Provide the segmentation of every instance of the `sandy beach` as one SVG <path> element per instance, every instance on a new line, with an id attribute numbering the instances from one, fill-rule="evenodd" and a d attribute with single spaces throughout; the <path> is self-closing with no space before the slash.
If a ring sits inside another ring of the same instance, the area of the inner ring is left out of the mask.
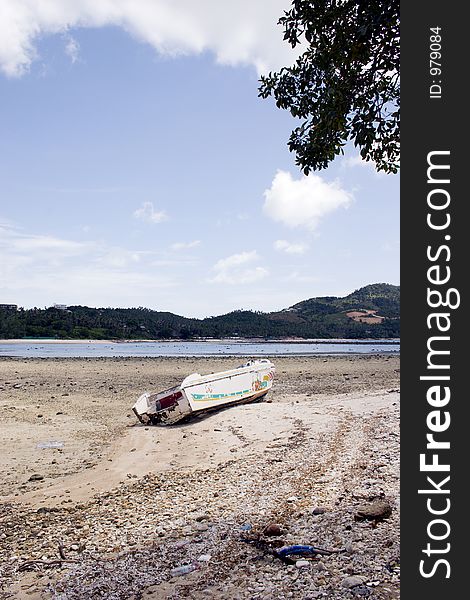
<path id="1" fill-rule="evenodd" d="M 238 366 L 240 358 L 200 358 L 0 359 L 1 428 L 0 547 L 1 598 L 60 599 L 116 598 L 337 599 L 360 597 L 391 599 L 399 598 L 399 356 L 354 356 L 275 358 L 276 376 L 274 387 L 263 402 L 232 407 L 171 427 L 145 427 L 138 423 L 130 407 L 142 391 L 170 388 L 191 372 L 207 373 Z M 308 544 L 335 552 L 287 564 L 275 555 L 276 548 L 294 544 Z M 190 564 L 187 574 L 179 575 L 173 569 Z"/>

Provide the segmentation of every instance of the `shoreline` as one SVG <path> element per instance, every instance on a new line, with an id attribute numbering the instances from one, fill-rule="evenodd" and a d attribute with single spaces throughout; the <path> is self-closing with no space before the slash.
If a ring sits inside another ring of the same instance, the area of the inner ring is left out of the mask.
<path id="1" fill-rule="evenodd" d="M 0 344 L 23 344 L 27 343 L 56 344 L 118 344 L 141 343 L 214 343 L 249 344 L 253 343 L 266 344 L 273 344 L 277 343 L 290 344 L 313 343 L 318 344 L 326 343 L 333 344 L 356 344 L 379 343 L 386 345 L 395 345 L 400 344 L 400 338 L 374 338 L 352 339 L 334 338 L 330 339 L 326 338 L 316 339 L 284 338 L 266 340 L 263 338 L 207 338 L 184 340 L 178 338 L 155 340 L 151 339 L 135 340 L 131 339 L 121 340 L 97 340 L 75 339 L 45 339 L 37 338 L 35 339 L 0 339 Z"/>

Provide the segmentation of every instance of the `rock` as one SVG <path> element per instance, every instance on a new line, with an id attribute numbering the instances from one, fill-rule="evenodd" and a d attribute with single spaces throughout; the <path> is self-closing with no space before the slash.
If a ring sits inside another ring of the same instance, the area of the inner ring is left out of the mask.
<path id="1" fill-rule="evenodd" d="M 315 515 L 320 515 L 325 513 L 326 511 L 326 509 L 322 507 L 316 507 L 312 510 L 312 514 Z"/>
<path id="2" fill-rule="evenodd" d="M 357 508 L 356 513 L 354 517 L 356 521 L 371 520 L 380 521 L 390 516 L 392 512 L 392 507 L 389 502 L 382 500 L 376 500 L 367 505 L 362 505 Z"/>
<path id="3" fill-rule="evenodd" d="M 295 564 L 295 566 L 299 569 L 305 568 L 309 567 L 311 563 L 309 561 L 305 560 L 297 560 Z"/>
<path id="4" fill-rule="evenodd" d="M 205 521 L 209 520 L 210 516 L 209 515 L 204 513 L 205 514 L 200 514 L 195 517 L 195 520 L 198 522 Z"/>
<path id="5" fill-rule="evenodd" d="M 209 554 L 203 554 L 199 556 L 197 560 L 200 562 L 209 562 L 211 559 L 211 555 Z"/>
<path id="6" fill-rule="evenodd" d="M 358 586 L 354 586 L 351 590 L 355 596 L 362 597 L 368 597 L 372 593 L 370 589 L 365 585 L 360 585 Z"/>
<path id="7" fill-rule="evenodd" d="M 366 579 L 362 576 L 354 575 L 352 575 L 347 577 L 341 582 L 342 587 L 348 588 L 349 589 L 354 587 L 363 585 Z"/>
<path id="8" fill-rule="evenodd" d="M 279 524 L 275 523 L 269 523 L 265 528 L 263 532 L 265 535 L 270 536 L 278 536 L 282 534 L 282 530 Z"/>
<path id="9" fill-rule="evenodd" d="M 44 476 L 40 474 L 34 474 L 29 477 L 28 481 L 34 482 L 32 481 L 40 481 L 44 479 Z"/>

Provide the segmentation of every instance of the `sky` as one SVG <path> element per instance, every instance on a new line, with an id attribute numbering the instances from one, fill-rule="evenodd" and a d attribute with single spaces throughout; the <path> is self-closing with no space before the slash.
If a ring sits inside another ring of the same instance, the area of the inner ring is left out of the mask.
<path id="1" fill-rule="evenodd" d="M 286 144 L 295 122 L 287 112 L 277 109 L 272 99 L 258 99 L 259 74 L 290 64 L 296 58 L 276 21 L 291 4 L 285 0 L 231 1 L 227 0 L 39 0 L 0 0 L 0 302 L 43 308 L 54 303 L 100 307 L 146 307 L 193 317 L 216 315 L 239 309 L 276 311 L 308 298 L 323 295 L 345 295 L 366 284 L 380 282 L 399 284 L 399 176 L 377 174 L 352 145 L 325 170 L 303 176 Z"/>

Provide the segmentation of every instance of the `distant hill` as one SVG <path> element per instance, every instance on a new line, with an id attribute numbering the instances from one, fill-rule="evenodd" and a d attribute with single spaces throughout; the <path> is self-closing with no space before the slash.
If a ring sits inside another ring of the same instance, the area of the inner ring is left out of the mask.
<path id="1" fill-rule="evenodd" d="M 304 327 L 321 333 L 310 337 L 337 337 L 358 338 L 371 337 L 375 338 L 394 337 L 400 337 L 400 287 L 388 284 L 380 283 L 363 287 L 344 297 L 325 296 L 308 299 L 282 311 L 270 314 L 270 318 L 282 322 L 290 322 L 292 327 L 300 328 Z"/>
<path id="2" fill-rule="evenodd" d="M 192 319 L 166 312 L 161 312 L 143 308 L 90 308 L 82 306 L 70 306 L 65 310 L 55 308 L 41 309 L 22 309 L 0 308 L 0 339 L 43 337 L 65 339 L 189 339 L 201 337 L 221 338 L 225 337 L 300 338 L 395 338 L 400 336 L 400 287 L 388 284 L 379 283 L 363 287 L 344 297 L 318 297 L 309 299 L 277 312 L 235 311 L 224 315 L 202 319 Z"/>

